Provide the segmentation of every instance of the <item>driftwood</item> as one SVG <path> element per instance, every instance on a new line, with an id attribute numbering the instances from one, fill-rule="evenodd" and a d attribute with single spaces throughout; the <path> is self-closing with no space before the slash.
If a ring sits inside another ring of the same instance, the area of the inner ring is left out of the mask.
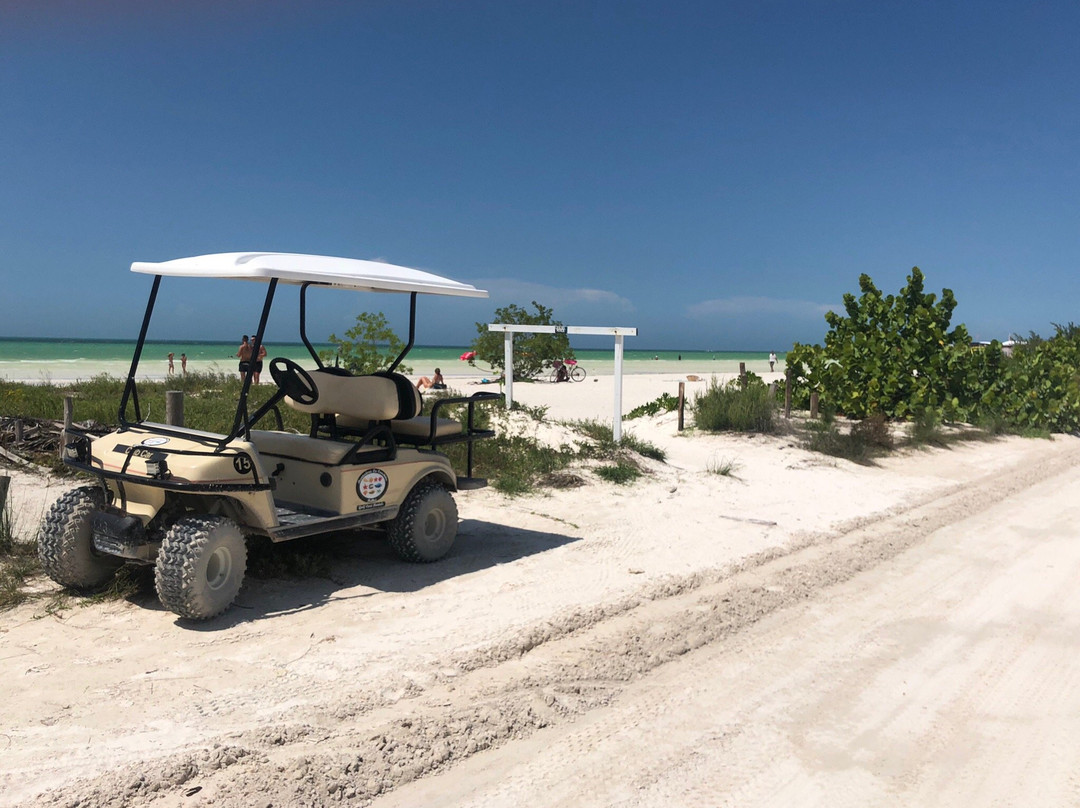
<path id="1" fill-rule="evenodd" d="M 719 518 L 765 526 L 776 526 L 777 522 L 768 520 L 752 518 L 748 518 L 725 515 L 719 515 Z"/>
<path id="2" fill-rule="evenodd" d="M 63 421 L 47 419 L 19 418 L 0 416 L 0 456 L 17 463 L 35 455 L 49 454 L 57 455 L 64 425 Z M 72 423 L 74 427 L 96 435 L 105 434 L 111 430 L 93 421 Z"/>

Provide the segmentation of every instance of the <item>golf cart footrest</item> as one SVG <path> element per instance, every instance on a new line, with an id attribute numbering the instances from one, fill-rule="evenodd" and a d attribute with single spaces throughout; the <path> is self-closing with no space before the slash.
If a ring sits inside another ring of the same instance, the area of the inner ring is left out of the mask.
<path id="1" fill-rule="evenodd" d="M 277 506 L 279 525 L 266 531 L 272 541 L 278 542 L 340 530 L 344 531 L 357 529 L 393 519 L 400 509 L 396 506 L 387 506 L 382 502 L 368 504 L 363 511 L 344 515 L 313 509 L 299 509 L 299 506 Z"/>
<path id="2" fill-rule="evenodd" d="M 458 490 L 477 490 L 487 487 L 489 481 L 485 478 L 471 477 L 465 477 L 459 476 L 455 479 Z"/>
<path id="3" fill-rule="evenodd" d="M 148 542 L 145 527 L 138 517 L 100 510 L 92 514 L 91 523 L 94 549 L 104 554 L 145 561 L 152 560 L 152 545 Z"/>

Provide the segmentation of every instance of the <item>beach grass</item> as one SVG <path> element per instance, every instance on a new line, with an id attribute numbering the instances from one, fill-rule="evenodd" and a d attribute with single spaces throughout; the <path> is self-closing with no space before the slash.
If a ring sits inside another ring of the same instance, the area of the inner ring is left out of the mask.
<path id="1" fill-rule="evenodd" d="M 735 460 L 727 458 L 717 458 L 713 457 L 707 462 L 706 469 L 709 473 L 726 477 L 736 477 L 735 472 L 741 467 Z"/>
<path id="2" fill-rule="evenodd" d="M 695 425 L 702 430 L 712 432 L 726 431 L 770 433 L 775 431 L 774 416 L 776 405 L 768 387 L 755 377 L 749 378 L 745 387 L 736 379 L 723 383 L 713 377 L 705 391 L 694 398 L 692 404 Z"/>
<path id="3" fill-rule="evenodd" d="M 10 608 L 26 600 L 28 596 L 25 589 L 25 582 L 39 571 L 36 543 L 32 541 L 22 541 L 17 534 L 17 527 L 11 505 L 8 501 L 0 511 L 0 610 Z"/>

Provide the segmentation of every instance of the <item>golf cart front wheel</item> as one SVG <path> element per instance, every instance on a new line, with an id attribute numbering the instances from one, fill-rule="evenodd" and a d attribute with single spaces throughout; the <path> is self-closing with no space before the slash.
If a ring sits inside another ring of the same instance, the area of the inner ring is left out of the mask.
<path id="1" fill-rule="evenodd" d="M 388 524 L 387 531 L 389 543 L 398 556 L 407 561 L 425 563 L 439 560 L 449 552 L 456 538 L 457 526 L 457 508 L 451 493 L 439 484 L 431 481 L 419 483 L 407 496 L 396 518 Z"/>
<path id="2" fill-rule="evenodd" d="M 77 589 L 91 589 L 99 587 L 109 581 L 123 563 L 122 559 L 99 553 L 93 546 L 91 520 L 93 513 L 105 505 L 105 493 L 99 486 L 85 486 L 68 491 L 55 502 L 44 517 L 38 538 L 38 553 L 43 569 L 50 578 L 60 585 Z"/>
<path id="3" fill-rule="evenodd" d="M 156 562 L 155 581 L 157 592 L 162 605 L 182 617 L 199 620 L 209 619 L 223 613 L 232 603 L 239 592 L 245 575 L 247 554 L 245 539 L 240 529 L 233 520 L 220 516 L 195 516 L 181 519 L 175 523 L 165 536 Z"/>

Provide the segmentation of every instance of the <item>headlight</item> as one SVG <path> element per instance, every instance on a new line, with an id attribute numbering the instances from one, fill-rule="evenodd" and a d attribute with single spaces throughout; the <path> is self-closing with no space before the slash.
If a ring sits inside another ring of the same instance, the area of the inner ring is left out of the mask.
<path id="1" fill-rule="evenodd" d="M 170 474 L 167 464 L 166 459 L 161 457 L 146 460 L 146 469 L 147 475 L 154 478 L 163 479 L 167 478 Z"/>
<path id="2" fill-rule="evenodd" d="M 90 456 L 90 442 L 88 438 L 84 437 L 76 437 L 74 440 L 64 446 L 64 459 L 86 463 Z"/>

